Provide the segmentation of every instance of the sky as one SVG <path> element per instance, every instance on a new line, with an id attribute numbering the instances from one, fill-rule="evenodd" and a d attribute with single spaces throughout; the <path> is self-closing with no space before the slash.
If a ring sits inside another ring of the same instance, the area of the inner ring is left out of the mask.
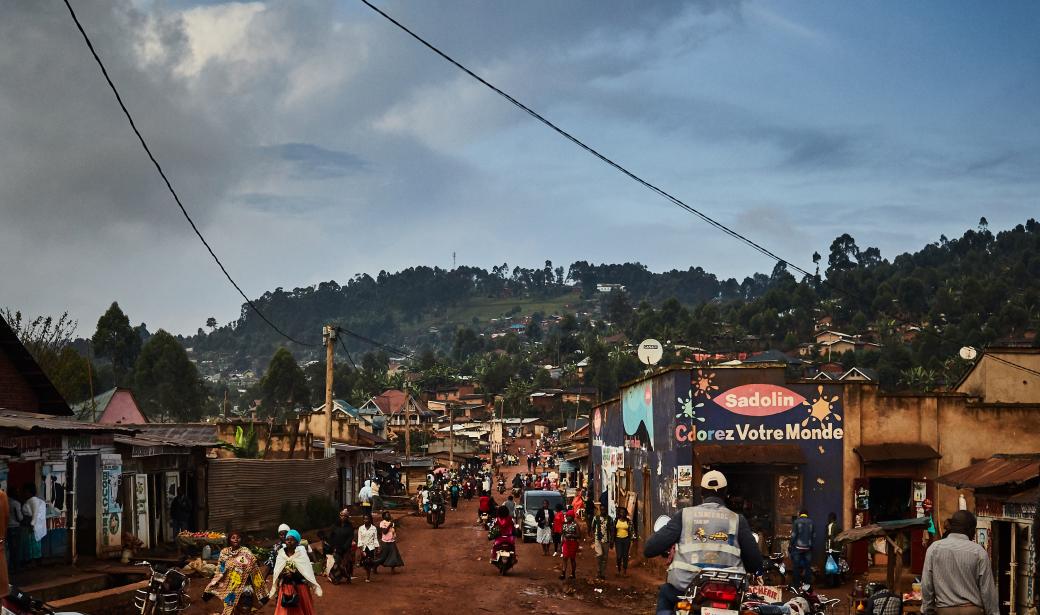
<path id="1" fill-rule="evenodd" d="M 1008 228 L 1040 213 L 1040 4 L 1032 2 L 825 2 L 445 1 L 372 0 L 456 59 L 644 178 L 808 270 L 814 250 L 826 255 L 832 239 L 845 232 L 889 258 L 947 236 L 958 236 L 985 216 L 992 230 Z M 656 271 L 697 266 L 727 278 L 770 271 L 774 263 L 662 199 L 574 146 L 436 56 L 358 1 L 191 2 L 184 0 L 71 0 L 148 142 L 204 235 L 249 296 L 420 265 L 520 265 L 639 261 Z M 134 323 L 190 334 L 213 315 L 221 324 L 238 318 L 242 302 L 195 237 L 129 129 L 61 0 L 6 3 L 0 26 L 0 305 L 35 315 L 70 312 L 88 337 L 101 313 L 116 300 Z"/>

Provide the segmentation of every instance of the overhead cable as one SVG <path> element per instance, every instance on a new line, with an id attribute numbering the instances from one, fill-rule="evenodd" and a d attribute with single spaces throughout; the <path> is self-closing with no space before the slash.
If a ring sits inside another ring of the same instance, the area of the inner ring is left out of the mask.
<path id="1" fill-rule="evenodd" d="M 135 122 L 92 42 L 81 23 L 69 0 L 63 0 L 104 78 L 115 97 L 132 130 L 163 181 L 167 189 L 195 234 L 205 247 L 226 278 L 254 312 L 272 329 L 286 339 L 302 346 L 313 346 L 317 345 L 303 342 L 289 335 L 271 321 L 244 292 L 237 282 L 233 278 L 203 235 L 183 204 L 167 175 L 151 150 Z"/>

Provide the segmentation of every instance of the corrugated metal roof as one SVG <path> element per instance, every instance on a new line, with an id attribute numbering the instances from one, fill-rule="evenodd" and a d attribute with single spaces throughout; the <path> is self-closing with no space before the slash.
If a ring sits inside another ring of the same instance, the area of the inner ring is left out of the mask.
<path id="1" fill-rule="evenodd" d="M 959 488 L 980 488 L 1019 484 L 1037 478 L 1040 474 L 1040 453 L 1021 455 L 998 455 L 936 478 L 938 482 Z"/>
<path id="2" fill-rule="evenodd" d="M 374 447 L 361 446 L 337 442 L 333 441 L 332 445 L 333 449 L 339 451 L 344 451 L 348 452 L 355 451 L 368 450 L 366 451 L 379 450 Z M 314 440 L 312 446 L 317 449 L 325 449 L 324 440 Z"/>
<path id="3" fill-rule="evenodd" d="M 728 464 L 783 464 L 804 465 L 806 461 L 803 451 L 797 444 L 772 444 L 768 445 L 738 444 L 731 445 L 709 444 L 699 444 L 695 446 L 698 462 L 703 465 Z"/>
<path id="4" fill-rule="evenodd" d="M 51 415 L 0 409 L 0 428 L 18 429 L 24 431 L 53 431 L 111 433 L 130 434 L 137 433 L 138 429 L 125 426 L 103 425 L 80 422 L 72 418 L 56 417 Z"/>
<path id="5" fill-rule="evenodd" d="M 150 423 L 142 425 L 133 425 L 132 427 L 141 431 L 142 435 L 146 434 L 152 438 L 166 440 L 179 443 L 186 446 L 218 446 L 224 443 L 218 436 L 217 426 L 212 424 L 173 424 Z"/>
<path id="6" fill-rule="evenodd" d="M 220 531 L 234 529 L 250 532 L 259 531 L 272 531 L 282 522 L 281 513 L 283 504 L 303 505 L 311 495 L 332 499 L 337 490 L 338 462 L 335 458 L 307 460 L 287 459 L 281 460 L 227 459 L 208 460 L 208 476 L 209 528 Z"/>
<path id="7" fill-rule="evenodd" d="M 1008 498 L 1005 502 L 1012 504 L 1036 504 L 1040 495 L 1040 487 L 1035 487 L 1018 493 Z"/>
<path id="8" fill-rule="evenodd" d="M 853 449 L 866 463 L 893 461 L 922 461 L 941 458 L 942 456 L 929 445 L 920 443 L 885 443 L 887 444 L 865 445 Z"/>

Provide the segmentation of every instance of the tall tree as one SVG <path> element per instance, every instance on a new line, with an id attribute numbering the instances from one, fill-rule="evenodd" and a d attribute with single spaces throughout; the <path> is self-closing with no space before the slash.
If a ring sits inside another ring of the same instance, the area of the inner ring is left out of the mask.
<path id="1" fill-rule="evenodd" d="M 184 349 L 173 336 L 160 328 L 142 348 L 135 365 L 133 379 L 135 395 L 145 411 L 153 420 L 166 421 L 190 421 L 199 419 L 202 415 L 206 394 L 195 365 L 191 362 Z"/>
<path id="2" fill-rule="evenodd" d="M 262 408 L 265 412 L 283 419 L 298 405 L 307 405 L 310 397 L 306 376 L 295 360 L 292 354 L 285 348 L 279 348 L 275 353 L 270 361 L 266 372 L 261 380 Z M 324 377 L 321 384 L 324 388 Z"/>
<path id="3" fill-rule="evenodd" d="M 113 302 L 106 312 L 98 319 L 96 331 L 91 339 L 96 356 L 107 359 L 111 361 L 118 384 L 126 384 L 118 381 L 128 378 L 142 347 L 141 336 L 130 326 L 128 317 L 124 314 L 117 302 Z"/>

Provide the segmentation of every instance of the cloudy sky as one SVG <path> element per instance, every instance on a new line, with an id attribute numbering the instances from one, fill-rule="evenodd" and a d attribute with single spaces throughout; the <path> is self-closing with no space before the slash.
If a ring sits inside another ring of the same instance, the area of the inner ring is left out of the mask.
<path id="1" fill-rule="evenodd" d="M 889 257 L 973 226 L 983 214 L 997 230 L 1040 214 L 1040 4 L 1029 2 L 834 3 L 830 2 L 509 2 L 377 0 L 377 4 L 478 72 L 626 166 L 806 268 L 843 231 Z M 697 266 L 738 278 L 773 264 L 593 159 L 450 66 L 355 0 L 233 3 L 135 0 L 72 0 L 149 142 L 193 216 L 239 282 L 251 294 L 416 265 L 474 265 L 641 261 L 656 270 Z M 72 312 L 87 335 L 108 303 L 117 299 L 134 321 L 190 333 L 212 315 L 223 323 L 238 316 L 240 301 L 195 238 L 140 149 L 60 0 L 4 2 L 0 24 L 0 304 L 34 313 Z"/>

